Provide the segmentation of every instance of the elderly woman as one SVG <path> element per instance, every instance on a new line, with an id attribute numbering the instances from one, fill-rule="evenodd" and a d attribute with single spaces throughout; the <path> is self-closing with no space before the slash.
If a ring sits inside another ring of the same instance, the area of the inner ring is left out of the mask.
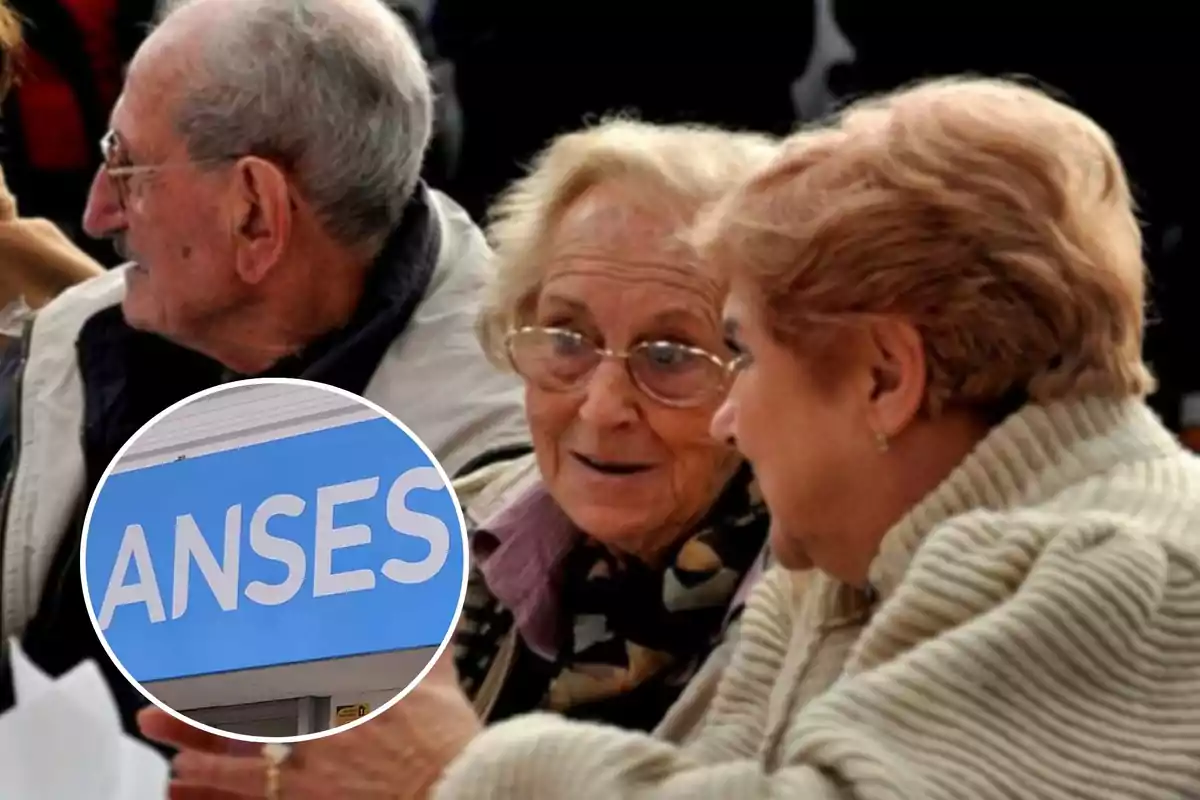
<path id="1" fill-rule="evenodd" d="M 727 390 L 729 353 L 720 323 L 723 283 L 697 270 L 695 258 L 678 235 L 702 207 L 720 197 L 776 153 L 774 141 L 756 135 L 615 121 L 558 139 L 494 207 L 489 234 L 496 247 L 496 272 L 481 322 L 481 341 L 498 366 L 515 369 L 526 384 L 526 408 L 535 453 L 513 465 L 487 470 L 457 486 L 470 525 L 477 567 L 454 643 L 459 674 L 482 719 L 493 721 L 537 708 L 647 731 L 655 726 L 721 635 L 731 603 L 766 542 L 767 517 L 746 466 L 728 443 L 712 439 L 708 421 Z"/>
<path id="2" fill-rule="evenodd" d="M 997 81 L 943 80 L 853 105 L 830 127 L 785 149 L 779 160 L 712 210 L 695 235 L 713 264 L 732 275 L 726 325 L 741 351 L 735 382 L 713 425 L 715 434 L 735 441 L 752 463 L 773 516 L 770 544 L 782 565 L 757 585 L 742 620 L 738 645 L 701 722 L 685 743 L 534 713 L 484 729 L 454 684 L 450 663 L 440 667 L 352 748 L 389 745 L 405 755 L 356 797 L 519 798 L 809 798 L 874 800 L 1037 797 L 1182 798 L 1200 788 L 1200 461 L 1185 452 L 1142 401 L 1152 382 L 1140 356 L 1145 273 L 1129 187 L 1111 141 L 1091 120 L 1036 91 Z M 263 781 L 269 766 L 191 752 L 179 765 L 182 778 L 223 786 L 238 769 Z M 299 748 L 279 769 L 284 799 L 319 798 L 318 778 L 330 769 Z"/>

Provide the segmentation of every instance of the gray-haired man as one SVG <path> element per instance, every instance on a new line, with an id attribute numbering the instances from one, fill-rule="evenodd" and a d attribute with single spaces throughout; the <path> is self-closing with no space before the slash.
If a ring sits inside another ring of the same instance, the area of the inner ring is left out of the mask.
<path id="1" fill-rule="evenodd" d="M 519 383 L 488 366 L 472 335 L 478 294 L 490 255 L 481 233 L 455 204 L 418 180 L 431 129 L 432 101 L 427 69 L 402 21 L 378 0 L 193 0 L 176 5 L 135 56 L 104 143 L 106 161 L 92 186 L 84 227 L 94 236 L 110 238 L 132 264 L 68 291 L 38 315 L 26 337 L 14 447 L 0 513 L 0 635 L 21 635 L 25 649 L 45 670 L 59 674 L 90 655 L 111 668 L 88 620 L 79 581 L 79 534 L 90 495 L 108 464 L 130 435 L 159 412 L 200 389 L 238 377 L 285 376 L 321 381 L 364 395 L 403 419 L 453 474 L 490 454 L 521 446 L 526 436 Z M 111 682 L 130 726 L 141 697 L 113 669 Z M 0 676 L 0 709 L 7 703 L 8 681 Z"/>

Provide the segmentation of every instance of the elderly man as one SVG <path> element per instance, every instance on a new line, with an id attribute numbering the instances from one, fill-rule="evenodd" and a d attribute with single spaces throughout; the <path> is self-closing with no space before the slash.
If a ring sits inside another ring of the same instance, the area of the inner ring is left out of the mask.
<path id="1" fill-rule="evenodd" d="M 377 0 L 195 0 L 176 5 L 135 55 L 103 145 L 106 164 L 94 179 L 84 223 L 90 235 L 110 238 L 132 263 L 68 291 L 40 312 L 26 338 L 17 429 L 0 511 L 3 588 L 0 601 L 2 637 L 22 635 L 23 647 L 44 669 L 59 674 L 90 655 L 112 670 L 88 619 L 79 581 L 79 537 L 88 500 L 107 466 L 127 439 L 161 410 L 201 389 L 240 377 L 283 376 L 316 380 L 364 395 L 402 418 L 452 473 L 464 473 L 488 454 L 519 446 L 527 439 L 519 384 L 489 367 L 473 336 L 477 293 L 490 256 L 483 236 L 458 206 L 422 184 L 418 177 L 430 135 L 432 99 L 426 67 L 402 21 Z M 113 669 L 110 682 L 130 723 L 142 697 Z"/>

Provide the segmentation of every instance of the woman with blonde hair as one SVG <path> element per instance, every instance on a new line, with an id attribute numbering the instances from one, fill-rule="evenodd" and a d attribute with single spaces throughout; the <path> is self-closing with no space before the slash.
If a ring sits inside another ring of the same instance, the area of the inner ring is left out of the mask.
<path id="1" fill-rule="evenodd" d="M 644 731 L 657 725 L 696 669 L 722 640 L 743 586 L 751 580 L 765 544 L 768 517 L 748 467 L 729 444 L 712 438 L 708 423 L 728 384 L 730 356 L 719 321 L 725 283 L 702 271 L 681 235 L 699 212 L 767 163 L 777 150 L 773 137 L 688 125 L 660 125 L 616 119 L 557 138 L 491 208 L 488 235 L 495 248 L 495 275 L 486 289 L 479 329 L 481 343 L 497 366 L 523 377 L 533 453 L 460 482 L 476 566 L 454 642 L 459 677 L 482 720 L 493 721 L 537 709 Z"/>
<path id="2" fill-rule="evenodd" d="M 34 312 L 67 288 L 102 273 L 103 267 L 86 254 L 60 230 L 47 220 L 21 218 L 18 213 L 17 202 L 10 192 L 0 170 L 0 426 L 12 425 L 11 393 L 8 388 L 18 368 L 22 354 L 20 341 Z M 0 0 L 0 100 L 4 97 L 14 82 L 20 61 L 21 21 L 4 0 Z M 0 469 L 6 469 L 12 455 L 9 442 L 0 444 Z M 6 668 L 0 658 L 0 670 Z"/>
<path id="3" fill-rule="evenodd" d="M 0 172 L 0 349 L 22 335 L 23 326 L 31 314 L 66 288 L 103 272 L 103 268 L 81 250 L 53 224 L 45 220 L 19 218 L 16 200 L 9 191 Z M 7 4 L 0 0 L 0 99 L 12 86 L 20 60 L 21 34 L 20 20 Z"/>
<path id="4" fill-rule="evenodd" d="M 709 261 L 731 280 L 725 323 L 738 350 L 736 378 L 713 422 L 714 434 L 737 444 L 752 464 L 773 517 L 769 542 L 780 563 L 751 595 L 733 655 L 699 725 L 683 743 L 535 713 L 484 729 L 453 685 L 453 671 L 444 663 L 372 735 L 403 744 L 388 786 L 395 796 L 451 798 L 822 798 L 826 800 L 921 800 L 1096 797 L 1174 800 L 1200 791 L 1200 460 L 1184 451 L 1143 402 L 1153 382 L 1141 358 L 1145 269 L 1127 180 L 1109 137 L 1092 120 L 1037 91 L 1000 80 L 933 81 L 851 106 L 827 129 L 794 141 L 771 166 L 717 204 L 694 235 Z M 285 800 L 320 796 L 302 779 L 310 765 L 299 751 L 279 767 L 193 753 L 179 763 L 181 778 L 224 787 L 235 770 L 279 778 Z"/>

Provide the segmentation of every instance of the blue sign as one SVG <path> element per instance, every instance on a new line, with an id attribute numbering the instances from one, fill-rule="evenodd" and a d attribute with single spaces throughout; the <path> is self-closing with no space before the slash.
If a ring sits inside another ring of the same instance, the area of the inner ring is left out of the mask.
<path id="1" fill-rule="evenodd" d="M 136 681 L 145 682 L 301 662 L 439 645 L 454 621 L 465 575 L 464 537 L 453 496 L 421 447 L 388 419 L 381 418 L 109 476 L 96 499 L 85 538 L 84 566 L 93 614 L 115 657 Z"/>

